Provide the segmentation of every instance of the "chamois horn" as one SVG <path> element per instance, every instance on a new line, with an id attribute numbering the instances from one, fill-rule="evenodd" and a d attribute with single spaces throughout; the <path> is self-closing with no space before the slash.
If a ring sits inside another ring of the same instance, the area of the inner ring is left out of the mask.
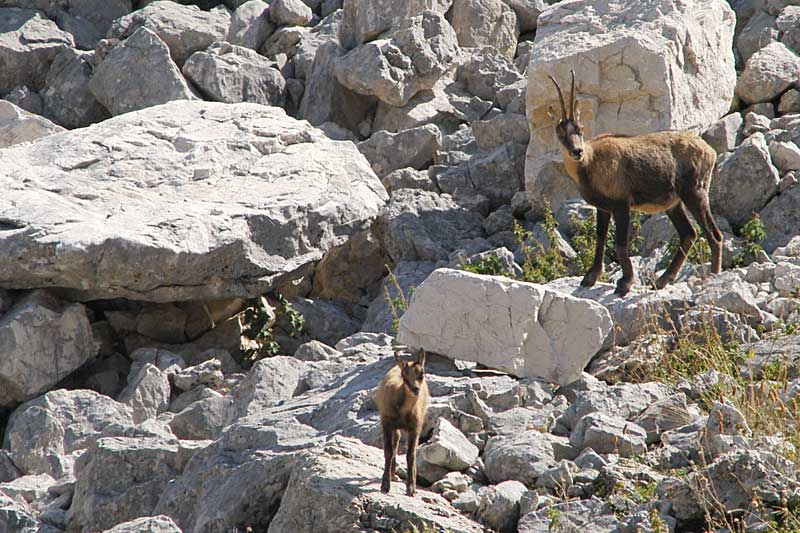
<path id="1" fill-rule="evenodd" d="M 571 70 L 571 80 L 570 103 L 570 120 L 574 120 L 575 116 L 575 75 L 574 70 Z"/>
<path id="2" fill-rule="evenodd" d="M 560 102 L 562 114 L 562 119 L 567 120 L 567 115 L 565 103 L 562 91 L 559 85 L 556 80 L 552 76 L 548 76 L 551 80 L 555 86 L 557 90 Z"/>

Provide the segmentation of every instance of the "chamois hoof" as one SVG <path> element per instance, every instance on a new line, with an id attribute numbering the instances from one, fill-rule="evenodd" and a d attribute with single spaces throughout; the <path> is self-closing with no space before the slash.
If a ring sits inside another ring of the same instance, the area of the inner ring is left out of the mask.
<path id="1" fill-rule="evenodd" d="M 592 287 L 596 284 L 598 277 L 599 276 L 592 276 L 588 274 L 581 280 L 580 285 L 582 287 Z"/>
<path id="2" fill-rule="evenodd" d="M 626 296 L 631 290 L 632 282 L 624 283 L 621 280 L 617 285 L 616 289 L 614 293 L 617 296 L 621 298 Z"/>
<path id="3" fill-rule="evenodd" d="M 406 491 L 406 495 L 410 497 L 412 497 L 414 496 L 416 491 L 414 487 L 412 486 L 407 486 Z"/>
<path id="4" fill-rule="evenodd" d="M 670 277 L 663 275 L 662 275 L 654 281 L 654 285 L 657 290 L 660 290 L 664 288 L 672 281 L 673 281 Z"/>
<path id="5" fill-rule="evenodd" d="M 389 493 L 390 491 L 390 484 L 386 482 L 383 482 L 380 489 L 382 493 Z"/>

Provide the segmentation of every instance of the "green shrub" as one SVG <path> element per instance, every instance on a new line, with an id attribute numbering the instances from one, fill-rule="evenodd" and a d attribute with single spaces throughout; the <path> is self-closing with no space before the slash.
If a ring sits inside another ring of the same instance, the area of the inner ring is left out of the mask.
<path id="1" fill-rule="evenodd" d="M 531 232 L 526 230 L 515 221 L 514 234 L 523 256 L 521 281 L 541 284 L 567 276 L 569 272 L 565 261 L 557 245 L 560 235 L 558 229 L 558 224 L 548 204 L 545 211 L 545 218 L 543 224 L 547 238 L 550 242 L 550 249 L 546 250 L 533 236 Z M 533 243 L 532 247 L 529 243 Z"/>
<path id="2" fill-rule="evenodd" d="M 290 329 L 287 333 L 293 338 L 303 332 L 305 324 L 305 319 L 282 294 L 276 293 L 274 297 L 278 304 L 274 311 L 266 297 L 262 296 L 250 301 L 242 314 L 243 330 L 241 335 L 250 341 L 250 347 L 245 350 L 243 362 L 249 365 L 261 359 L 277 355 L 282 349 L 273 336 L 273 327 L 279 316 L 285 316 Z"/>
<path id="3" fill-rule="evenodd" d="M 762 245 L 767 236 L 764 226 L 758 214 L 754 213 L 753 217 L 742 227 L 740 234 L 744 241 L 741 251 L 734 256 L 733 261 L 733 266 L 736 267 L 744 266 L 751 263 L 757 259 L 760 254 L 764 251 Z"/>

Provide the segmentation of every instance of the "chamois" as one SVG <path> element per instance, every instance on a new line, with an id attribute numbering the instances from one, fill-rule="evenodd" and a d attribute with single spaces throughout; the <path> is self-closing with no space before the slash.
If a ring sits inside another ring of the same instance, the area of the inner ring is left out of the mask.
<path id="1" fill-rule="evenodd" d="M 379 409 L 383 433 L 383 442 L 385 465 L 381 487 L 382 492 L 388 493 L 396 468 L 396 459 L 401 429 L 407 433 L 407 466 L 406 495 L 414 496 L 416 488 L 416 450 L 429 403 L 429 393 L 424 374 L 426 354 L 421 348 L 414 361 L 405 361 L 395 354 L 395 364 L 379 384 L 376 395 L 376 402 Z"/>
<path id="2" fill-rule="evenodd" d="M 696 134 L 686 131 L 666 131 L 634 136 L 604 134 L 585 141 L 575 98 L 575 75 L 573 70 L 568 115 L 562 91 L 557 81 L 550 76 L 557 89 L 561 107 L 561 119 L 556 118 L 551 107 L 549 114 L 556 123 L 555 129 L 567 172 L 586 201 L 597 209 L 597 235 L 594 262 L 582 280 L 581 286 L 592 287 L 602 273 L 604 252 L 610 218 L 613 214 L 616 227 L 615 242 L 616 256 L 624 274 L 617 284 L 615 294 L 624 297 L 629 291 L 635 279 L 629 255 L 629 227 L 631 210 L 650 214 L 665 211 L 676 229 L 680 238 L 680 246 L 668 267 L 655 282 L 656 289 L 661 289 L 676 278 L 697 236 L 684 208 L 691 212 L 709 242 L 712 256 L 712 273 L 719 273 L 721 267 L 722 235 L 713 218 L 709 207 L 708 192 L 716 159 L 716 152 Z"/>

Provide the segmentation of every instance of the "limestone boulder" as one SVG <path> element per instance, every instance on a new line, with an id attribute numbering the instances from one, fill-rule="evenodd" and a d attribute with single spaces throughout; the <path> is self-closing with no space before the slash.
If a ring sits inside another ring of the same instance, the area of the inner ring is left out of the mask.
<path id="1" fill-rule="evenodd" d="M 757 133 L 748 138 L 728 157 L 721 160 L 716 168 L 709 192 L 712 213 L 725 217 L 731 224 L 740 225 L 752 218 L 753 213 L 762 210 L 777 192 L 780 179 L 780 174 L 773 164 L 767 144 L 763 134 Z"/>
<path id="2" fill-rule="evenodd" d="M 520 32 L 524 33 L 536 30 L 539 15 L 548 7 L 548 3 L 544 0 L 502 0 L 513 9 L 516 14 Z"/>
<path id="3" fill-rule="evenodd" d="M 725 0 L 692 0 L 684 2 L 669 0 L 625 1 L 617 4 L 593 0 L 576 0 L 556 3 L 539 16 L 535 41 L 528 70 L 527 109 L 531 135 L 526 164 L 527 189 L 532 198 L 541 196 L 540 175 L 548 154 L 558 153 L 553 124 L 547 113 L 550 106 L 559 109 L 557 93 L 547 75 L 553 75 L 560 83 L 568 98 L 571 68 L 576 72 L 576 99 L 587 138 L 602 133 L 638 134 L 669 129 L 705 129 L 729 111 L 736 81 L 732 43 L 735 20 L 734 12 Z"/>
<path id="4" fill-rule="evenodd" d="M 0 12 L 0 94 L 4 95 L 21 85 L 25 85 L 36 92 L 43 88 L 48 70 L 54 58 L 63 50 L 74 46 L 74 40 L 70 34 L 62 30 L 39 10 L 1 7 Z M 4 1 L 3 6 L 7 5 Z"/>
<path id="5" fill-rule="evenodd" d="M 429 166 L 441 144 L 441 133 L 437 127 L 431 124 L 395 133 L 378 132 L 357 145 L 360 152 L 367 158 L 376 174 L 382 178 L 394 171 L 404 168 L 422 169 Z"/>
<path id="6" fill-rule="evenodd" d="M 567 439 L 538 431 L 534 429 L 520 432 L 513 436 L 498 436 L 490 438 L 486 445 L 483 456 L 486 474 L 491 483 L 498 483 L 510 480 L 515 480 L 532 486 L 544 472 L 555 466 L 558 462 L 555 456 L 554 445 L 564 444 Z"/>
<path id="7" fill-rule="evenodd" d="M 0 232 L 0 288 L 59 286 L 96 298 L 124 297 L 142 301 L 210 300 L 263 294 L 290 273 L 322 257 L 325 251 L 342 243 L 379 212 L 386 198 L 385 189 L 352 143 L 333 141 L 304 122 L 287 117 L 281 109 L 251 104 L 229 104 L 183 101 L 127 114 L 58 138 L 0 151 L 0 186 L 6 192 L 0 199 L 0 213 L 11 230 Z"/>
<path id="8" fill-rule="evenodd" d="M 453 4 L 453 0 L 344 0 L 342 5 L 344 21 L 339 35 L 342 45 L 349 50 L 363 43 L 371 41 L 386 31 L 397 26 L 408 18 L 416 16 L 425 11 L 431 11 L 444 15 Z"/>
<path id="9" fill-rule="evenodd" d="M 381 101 L 395 107 L 405 106 L 413 96 L 422 90 L 431 89 L 448 70 L 456 56 L 458 47 L 455 33 L 444 17 L 434 12 L 429 11 L 403 21 L 395 28 L 381 35 L 380 39 L 360 46 L 337 60 L 334 72 L 339 83 L 357 93 L 376 97 Z"/>
<path id="10" fill-rule="evenodd" d="M 214 42 L 224 40 L 229 30 L 231 21 L 229 12 L 225 9 L 219 10 L 203 11 L 198 6 L 187 5 L 165 0 L 160 0 L 149 3 L 143 8 L 116 20 L 107 33 L 108 38 L 124 40 L 128 38 L 140 28 L 144 27 L 157 34 L 168 47 L 172 59 L 180 68 L 194 52 L 205 49 Z"/>
<path id="11" fill-rule="evenodd" d="M 305 26 L 309 24 L 313 17 L 313 13 L 310 7 L 305 4 L 302 0 L 273 0 L 270 5 L 270 19 L 277 25 Z"/>
<path id="12" fill-rule="evenodd" d="M 758 51 L 748 60 L 745 68 L 736 85 L 736 93 L 743 102 L 750 104 L 754 104 L 762 102 L 770 102 L 795 84 L 800 75 L 800 58 L 797 54 L 782 43 L 772 43 Z"/>
<path id="13" fill-rule="evenodd" d="M 0 149 L 21 143 L 30 142 L 43 137 L 64 131 L 62 127 L 45 118 L 26 111 L 6 100 L 0 100 Z"/>
<path id="14" fill-rule="evenodd" d="M 16 302 L 0 319 L 0 352 L 4 355 L 0 359 L 0 407 L 11 407 L 45 392 L 97 354 L 97 347 L 84 305 L 67 303 L 44 291 L 34 291 Z"/>
<path id="15" fill-rule="evenodd" d="M 759 213 L 768 236 L 772 239 L 777 239 L 783 242 L 780 244 L 786 244 L 792 236 L 797 235 L 800 230 L 800 187 L 794 186 L 771 200 Z"/>
<path id="16" fill-rule="evenodd" d="M 498 50 L 509 59 L 513 59 L 515 54 L 520 31 L 516 13 L 508 4 L 501 0 L 464 0 L 454 2 L 453 7 L 448 14 L 448 18 L 456 32 L 459 46 L 467 48 L 481 48 L 485 46 L 490 46 Z"/>
<path id="17" fill-rule="evenodd" d="M 145 531 L 152 533 L 182 533 L 181 531 L 171 518 L 163 515 L 152 517 L 147 517 L 139 518 L 121 523 L 105 531 L 104 533 L 138 533 Z"/>
<path id="18" fill-rule="evenodd" d="M 76 484 L 71 506 L 67 514 L 67 522 L 70 530 L 91 531 L 102 530 L 136 518 L 151 516 L 160 495 L 170 480 L 175 478 L 182 471 L 181 456 L 178 443 L 155 438 L 114 438 L 100 438 L 81 458 L 76 467 Z"/>
<path id="19" fill-rule="evenodd" d="M 450 253 L 470 241 L 481 238 L 483 234 L 480 216 L 458 206 L 449 196 L 439 195 L 433 192 L 409 189 L 402 189 L 396 192 L 375 223 L 375 230 L 384 247 L 389 258 L 394 262 L 405 261 L 434 261 L 447 259 Z"/>
<path id="20" fill-rule="evenodd" d="M 123 389 L 118 398 L 120 402 L 132 407 L 134 422 L 139 423 L 151 418 L 155 418 L 159 414 L 167 410 L 170 398 L 170 385 L 167 375 L 152 364 L 146 363 L 134 369 L 129 377 L 127 386 Z"/>
<path id="21" fill-rule="evenodd" d="M 286 99 L 286 81 L 276 65 L 254 51 L 250 49 L 218 41 L 203 51 L 199 51 L 190 56 L 184 65 L 182 71 L 186 78 L 194 84 L 200 93 L 210 100 L 229 103 L 250 102 L 270 106 L 283 107 Z"/>
<path id="22" fill-rule="evenodd" d="M 196 98 L 170 56 L 170 52 L 163 40 L 155 33 L 143 26 L 111 51 L 96 68 L 89 84 L 89 89 L 98 101 L 114 116 L 177 100 L 191 100 Z"/>
<path id="23" fill-rule="evenodd" d="M 603 306 L 595 302 L 566 295 L 539 285 L 520 282 L 501 277 L 485 276 L 449 269 L 438 269 L 415 290 L 408 309 L 401 319 L 398 337 L 399 342 L 414 348 L 422 347 L 426 350 L 456 359 L 474 361 L 520 377 L 536 377 L 563 385 L 574 381 L 601 347 L 612 326 L 611 316 Z"/>
<path id="24" fill-rule="evenodd" d="M 48 393 L 24 404 L 15 410 L 8 422 L 2 447 L 9 450 L 16 465 L 26 474 L 47 473 L 57 478 L 72 471 L 71 462 L 67 456 L 91 446 L 101 432 L 113 426 L 133 425 L 133 414 L 130 408 L 96 392 L 83 390 L 70 391 L 60 389 Z"/>
<path id="25" fill-rule="evenodd" d="M 384 455 L 379 450 L 349 439 L 337 437 L 330 444 L 319 450 L 304 455 L 291 477 L 277 513 L 270 524 L 268 531 L 274 533 L 290 530 L 299 533 L 327 533 L 381 529 L 402 531 L 413 526 L 462 533 L 483 532 L 481 527 L 461 514 L 439 495 L 418 489 L 420 497 L 407 497 L 402 483 L 395 481 L 390 494 L 382 494 L 379 489 Z M 373 510 L 364 514 L 364 508 Z M 359 483 L 353 483 L 352 479 L 359 479 Z"/>
<path id="26" fill-rule="evenodd" d="M 44 88 L 41 94 L 44 108 L 44 114 L 57 123 L 69 129 L 84 127 L 108 118 L 109 114 L 105 107 L 98 101 L 89 88 L 89 83 L 93 73 L 96 56 L 93 52 L 83 52 L 72 49 L 66 49 L 55 58 L 48 72 Z"/>
<path id="27" fill-rule="evenodd" d="M 269 12 L 269 5 L 261 0 L 248 0 L 235 9 L 231 17 L 231 22 L 226 40 L 233 45 L 249 48 L 257 51 L 274 30 L 274 27 L 270 21 Z"/>

